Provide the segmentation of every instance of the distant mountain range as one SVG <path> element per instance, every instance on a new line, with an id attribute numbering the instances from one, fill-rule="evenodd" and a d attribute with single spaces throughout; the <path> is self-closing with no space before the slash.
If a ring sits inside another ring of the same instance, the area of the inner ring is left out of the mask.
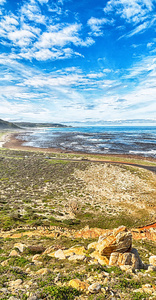
<path id="1" fill-rule="evenodd" d="M 67 126 L 62 124 L 54 123 L 39 123 L 23 122 L 15 122 L 14 124 L 22 128 L 25 127 L 23 128 L 27 127 L 31 128 L 44 127 L 69 127 Z"/>
<path id="2" fill-rule="evenodd" d="M 57 128 L 62 127 L 69 127 L 67 126 L 62 124 L 52 123 L 39 123 L 23 122 L 16 122 L 14 123 L 2 120 L 1 118 L 0 120 L 0 129 L 18 129 L 29 128 L 46 127 L 56 127 L 54 128 L 59 127 Z"/>

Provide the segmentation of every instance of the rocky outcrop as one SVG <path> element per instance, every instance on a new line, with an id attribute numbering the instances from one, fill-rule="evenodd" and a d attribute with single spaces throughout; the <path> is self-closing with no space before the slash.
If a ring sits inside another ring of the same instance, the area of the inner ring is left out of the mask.
<path id="1" fill-rule="evenodd" d="M 151 240 L 155 242 L 156 240 L 156 229 L 155 227 L 151 227 L 145 228 L 146 227 L 142 228 L 132 229 L 131 231 L 133 239 L 137 240 L 138 239 L 145 239 L 145 238 L 149 240 Z"/>
<path id="2" fill-rule="evenodd" d="M 100 236 L 98 242 L 94 242 L 88 245 L 88 250 L 81 246 L 76 247 L 72 247 L 69 249 L 60 249 L 56 251 L 48 251 L 48 249 L 45 251 L 47 255 L 60 259 L 64 260 L 65 259 L 72 261 L 85 260 L 83 261 L 89 260 L 95 263 L 98 263 L 102 265 L 118 266 L 123 268 L 123 266 L 128 266 L 132 269 L 139 269 L 143 267 L 142 263 L 137 250 L 132 247 L 132 235 L 130 231 L 124 226 L 120 226 L 112 231 L 108 230 L 107 232 L 106 230 L 104 235 Z"/>
<path id="3" fill-rule="evenodd" d="M 100 264 L 104 264 L 112 266 L 131 266 L 133 270 L 134 269 L 139 269 L 143 267 L 143 265 L 140 258 L 137 250 L 133 248 L 132 247 L 132 235 L 130 231 L 128 231 L 126 227 L 122 226 L 116 229 L 115 229 L 111 232 L 106 233 L 102 236 L 100 236 L 98 242 L 95 242 L 88 245 L 88 249 L 92 248 L 96 250 L 91 254 L 91 257 L 97 259 Z"/>
<path id="4" fill-rule="evenodd" d="M 36 230 L 34 227 L 30 228 L 33 231 L 28 231 L 28 227 L 25 227 L 25 231 L 21 233 L 17 233 L 16 230 L 12 229 L 11 231 L 1 231 L 0 233 L 0 237 L 6 238 L 10 238 L 14 239 L 21 238 L 24 236 L 28 236 L 31 237 L 35 235 L 36 236 L 43 236 L 51 238 L 56 238 L 59 236 L 64 236 L 78 238 L 86 238 L 84 239 L 93 238 L 97 238 L 113 232 L 113 230 L 97 228 L 89 228 L 89 226 L 87 226 L 82 229 L 77 231 L 73 229 L 64 228 L 60 228 L 55 226 L 50 226 L 47 231 L 47 229 L 42 226 L 38 226 Z M 152 225 L 150 225 L 140 228 L 132 228 L 130 231 L 134 240 L 147 238 L 148 239 L 154 241 L 156 241 L 156 226 Z"/>
<path id="5" fill-rule="evenodd" d="M 126 266 L 128 265 L 132 267 L 132 269 L 139 269 L 143 268 L 143 266 L 142 262 L 140 258 L 137 250 L 133 248 L 131 251 L 132 252 L 122 253 L 115 252 L 111 253 L 111 255 L 109 261 L 109 265 L 114 266 Z"/>
<path id="6" fill-rule="evenodd" d="M 97 249 L 101 255 L 108 257 L 110 257 L 111 253 L 114 252 L 124 253 L 130 251 L 132 246 L 132 236 L 130 232 L 131 231 L 128 231 L 126 227 L 122 226 L 120 228 L 114 229 L 112 233 L 105 234 L 105 235 L 99 238 L 99 241 L 96 247 L 96 251 Z"/>

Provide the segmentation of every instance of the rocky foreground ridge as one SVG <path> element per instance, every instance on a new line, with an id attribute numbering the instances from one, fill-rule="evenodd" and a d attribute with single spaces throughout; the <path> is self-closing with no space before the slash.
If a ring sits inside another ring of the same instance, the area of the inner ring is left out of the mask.
<path id="1" fill-rule="evenodd" d="M 8 258 L 3 251 L 0 258 L 5 257 L 1 262 L 1 274 L 3 274 L 2 270 L 8 272 L 8 267 L 13 262 L 13 269 L 17 276 L 7 276 L 6 280 L 1 281 L 0 295 L 2 299 L 8 299 L 12 300 L 23 299 L 35 300 L 40 299 L 110 299 L 156 299 L 156 255 L 150 255 L 148 264 L 142 261 L 136 248 L 133 248 L 132 243 L 133 230 L 129 231 L 125 226 L 121 226 L 112 230 L 90 229 L 87 227 L 78 232 L 68 231 L 68 237 L 75 239 L 84 236 L 87 241 L 85 246 L 80 244 L 69 247 L 58 244 L 58 240 L 64 237 L 55 232 L 55 243 L 46 247 L 41 244 L 35 245 L 30 245 L 30 236 L 23 236 L 25 243 L 20 241 L 15 243 L 8 253 Z M 99 236 L 98 240 L 87 244 L 90 235 Z M 12 235 L 12 242 L 16 237 Z M 9 236 L 6 241 L 10 240 Z"/>
<path id="2" fill-rule="evenodd" d="M 43 236 L 51 238 L 54 238 L 63 236 L 78 238 L 82 238 L 86 239 L 91 238 L 98 238 L 102 235 L 108 234 L 112 232 L 112 230 L 107 229 L 95 228 L 91 228 L 88 226 L 86 226 L 80 230 L 76 230 L 57 226 L 37 226 L 36 228 L 29 226 L 25 226 L 8 231 L 1 229 L 0 232 L 0 237 L 5 238 L 20 238 L 25 236 L 29 236 L 30 237 L 35 235 L 36 236 Z M 133 240 L 147 239 L 156 242 L 156 223 L 154 223 L 154 224 L 138 228 L 133 228 L 128 230 L 131 232 Z M 17 231 L 22 231 L 20 232 Z"/>

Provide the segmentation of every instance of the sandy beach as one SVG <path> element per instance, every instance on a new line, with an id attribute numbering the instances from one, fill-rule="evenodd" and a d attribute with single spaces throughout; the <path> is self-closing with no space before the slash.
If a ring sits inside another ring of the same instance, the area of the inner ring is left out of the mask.
<path id="1" fill-rule="evenodd" d="M 10 149 L 26 151 L 44 152 L 49 153 L 57 153 L 74 154 L 76 155 L 77 154 L 85 156 L 89 156 L 89 158 L 94 155 L 94 159 L 95 161 L 97 156 L 98 157 L 97 160 L 101 160 L 105 159 L 105 157 L 116 157 L 120 159 L 116 161 L 120 162 L 124 162 L 124 159 L 130 159 L 141 160 L 145 161 L 156 162 L 156 159 L 149 157 L 148 158 L 141 156 L 137 155 L 125 154 L 99 154 L 95 153 L 89 154 L 91 153 L 77 151 L 77 152 L 72 151 L 68 150 L 63 150 L 59 148 L 44 148 L 28 146 L 22 145 L 24 144 L 24 140 L 17 139 L 17 136 L 19 136 L 19 132 L 13 133 L 7 133 L 6 135 L 2 136 L 0 143 L 1 147 L 7 148 Z"/>
<path id="2" fill-rule="evenodd" d="M 7 133 L 4 132 L 0 133 L 0 148 L 4 147 L 5 143 L 9 142 L 10 138 L 12 135 L 11 133 Z"/>

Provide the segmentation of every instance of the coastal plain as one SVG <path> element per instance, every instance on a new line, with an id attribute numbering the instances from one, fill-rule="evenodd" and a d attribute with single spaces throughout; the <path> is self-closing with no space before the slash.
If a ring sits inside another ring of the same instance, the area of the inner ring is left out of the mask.
<path id="1" fill-rule="evenodd" d="M 24 147 L 12 136 L 10 141 L 0 148 L 0 180 L 1 184 L 0 213 L 0 223 L 1 229 L 0 238 L 0 260 L 1 264 L 0 299 L 100 299 L 156 299 L 155 287 L 156 273 L 154 269 L 148 273 L 146 268 L 128 273 L 117 266 L 102 265 L 97 261 L 90 258 L 91 251 L 87 247 L 89 243 L 97 241 L 101 230 L 110 230 L 124 225 L 130 230 L 135 228 L 144 227 L 148 224 L 155 224 L 156 200 L 156 173 L 140 167 L 141 165 L 155 167 L 156 161 L 139 157 L 109 156 L 110 157 L 75 153 L 62 153 L 58 151 L 43 149 L 36 149 Z M 77 245 L 84 248 L 86 259 L 73 261 L 50 256 L 45 252 L 50 246 L 52 250 L 65 250 Z M 156 240 L 146 238 L 133 239 L 133 246 L 137 247 L 141 259 L 147 264 L 149 257 L 156 254 Z M 91 285 L 98 282 L 102 287 L 96 292 L 78 288 L 68 285 L 71 279 L 78 279 Z M 96 228 L 93 235 L 91 230 L 87 236 L 79 233 L 85 228 Z M 19 250 L 17 243 L 23 245 L 23 251 Z M 143 290 L 142 286 L 148 284 L 149 290 Z M 33 255 L 38 255 L 36 263 Z M 11 256 L 12 250 L 17 252 Z M 44 273 L 41 269 L 48 269 Z M 132 164 L 139 164 L 139 167 Z M 108 273 L 106 277 L 103 273 Z"/>

